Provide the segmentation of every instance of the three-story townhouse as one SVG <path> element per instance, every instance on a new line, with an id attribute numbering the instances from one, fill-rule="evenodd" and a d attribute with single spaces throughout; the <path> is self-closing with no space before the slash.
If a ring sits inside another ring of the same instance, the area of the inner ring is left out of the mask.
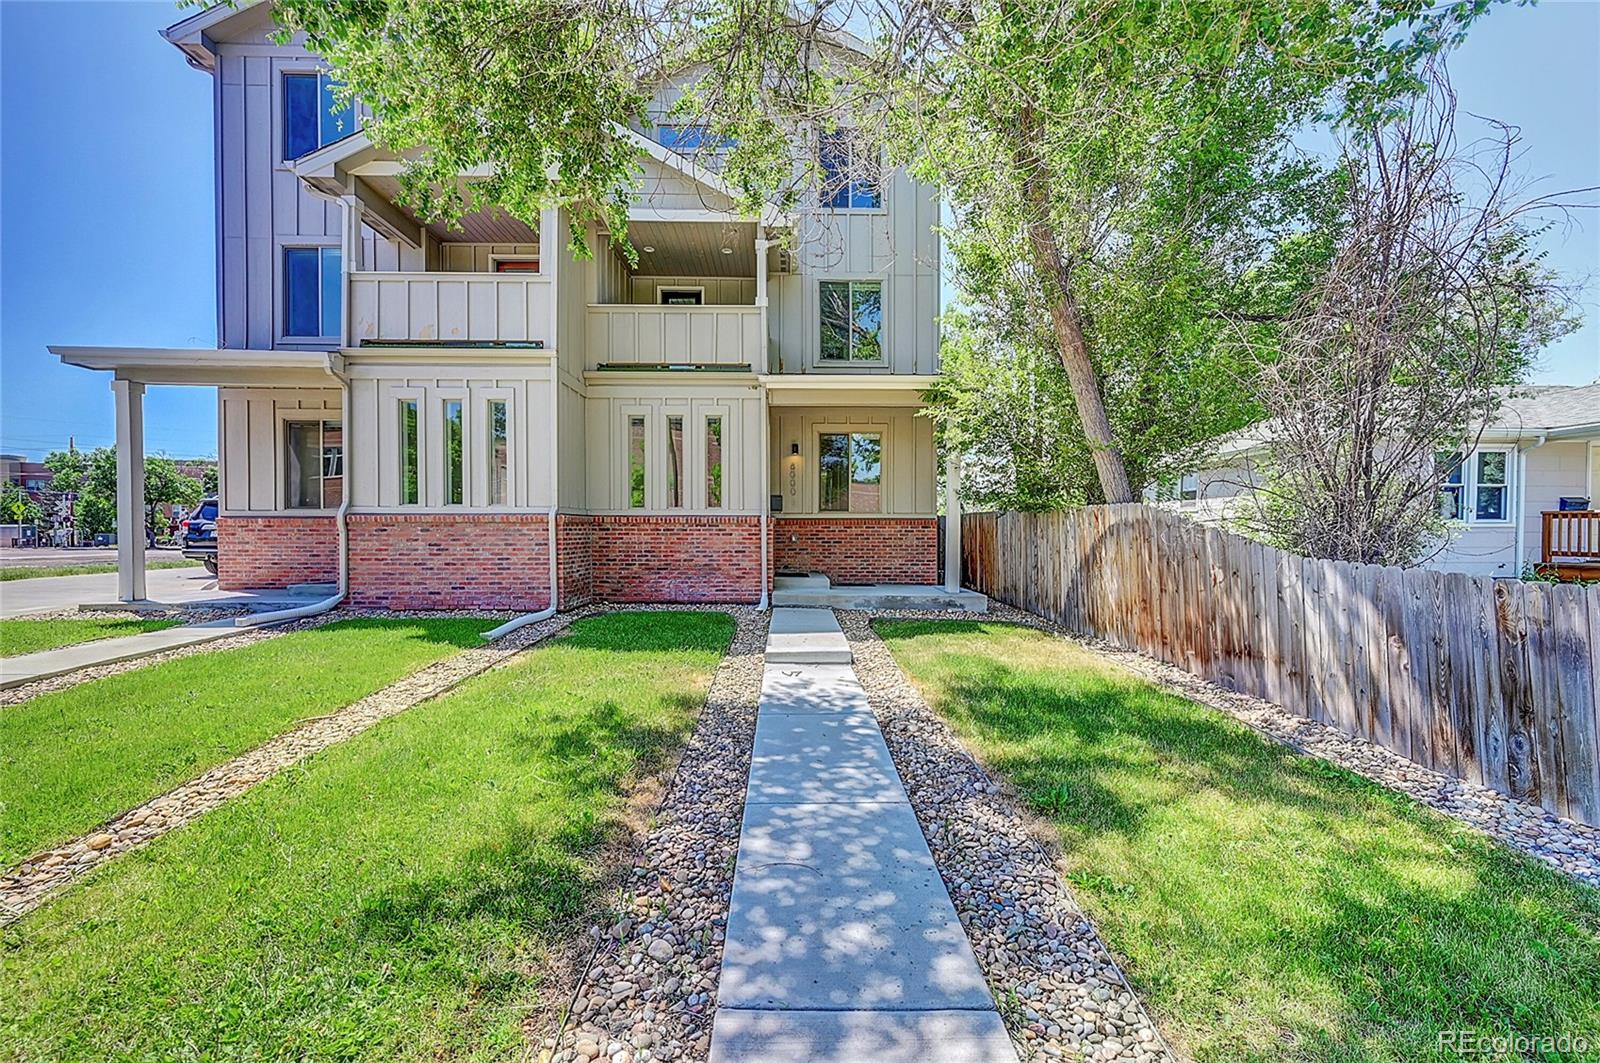
<path id="1" fill-rule="evenodd" d="M 365 138 L 356 108 L 336 111 L 326 68 L 300 46 L 275 43 L 271 3 L 204 9 L 164 33 L 214 83 L 219 338 L 215 349 L 52 348 L 68 363 L 114 373 L 122 492 L 133 502 L 142 480 L 142 392 L 148 384 L 218 387 L 220 585 L 229 589 L 339 580 L 354 604 L 410 608 L 467 606 L 530 609 L 608 601 L 765 601 L 775 576 L 825 577 L 836 584 L 956 585 L 957 535 L 940 558 L 936 455 L 932 422 L 916 414 L 938 373 L 938 201 L 934 189 L 858 156 L 845 136 L 810 134 L 825 181 L 796 212 L 741 216 L 697 133 L 672 121 L 673 84 L 656 94 L 650 125 L 622 132 L 639 146 L 640 181 L 628 216 L 633 265 L 592 225 L 588 260 L 569 252 L 565 213 L 548 209 L 533 227 L 491 208 L 468 214 L 454 227 L 423 223 L 399 201 L 400 161 Z M 142 598 L 142 539 L 123 530 L 122 598 Z"/>

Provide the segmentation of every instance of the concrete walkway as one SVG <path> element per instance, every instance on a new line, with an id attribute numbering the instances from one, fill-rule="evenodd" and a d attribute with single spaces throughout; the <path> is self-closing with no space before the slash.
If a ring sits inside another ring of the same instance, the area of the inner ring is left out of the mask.
<path id="1" fill-rule="evenodd" d="M 0 690 L 86 668 L 126 661 L 254 630 L 236 626 L 231 618 L 198 624 L 179 626 L 129 636 L 101 639 L 50 650 L 0 659 Z"/>
<path id="2" fill-rule="evenodd" d="M 1016 1056 L 934 862 L 863 690 L 851 667 L 849 646 L 830 610 L 774 609 L 735 874 L 710 1055 L 711 1063 L 1014 1063 Z M 800 657 L 800 664 L 772 660 L 771 649 Z"/>
<path id="3" fill-rule="evenodd" d="M 25 616 L 31 613 L 75 609 L 79 607 L 115 603 L 117 596 L 117 574 L 112 572 L 69 576 L 41 577 L 0 582 L 0 619 Z M 262 609 L 288 604 L 304 604 L 307 599 L 284 590 L 221 590 L 216 579 L 200 567 L 147 570 L 147 600 L 151 608 L 212 604 Z"/>

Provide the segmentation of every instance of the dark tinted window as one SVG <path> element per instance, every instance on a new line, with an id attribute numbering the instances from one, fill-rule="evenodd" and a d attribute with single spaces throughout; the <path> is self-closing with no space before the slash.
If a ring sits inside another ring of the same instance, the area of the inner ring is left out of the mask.
<path id="1" fill-rule="evenodd" d="M 217 516 L 218 506 L 216 499 L 208 499 L 201 502 L 194 516 L 203 520 L 215 520 Z"/>
<path id="2" fill-rule="evenodd" d="M 296 74 L 283 77 L 283 106 L 285 143 L 284 154 L 286 159 L 295 159 L 319 148 L 319 96 L 318 77 L 313 74 Z"/>
<path id="3" fill-rule="evenodd" d="M 284 251 L 285 321 L 285 334 L 289 336 L 315 337 L 321 335 L 319 256 L 317 248 L 289 248 Z"/>

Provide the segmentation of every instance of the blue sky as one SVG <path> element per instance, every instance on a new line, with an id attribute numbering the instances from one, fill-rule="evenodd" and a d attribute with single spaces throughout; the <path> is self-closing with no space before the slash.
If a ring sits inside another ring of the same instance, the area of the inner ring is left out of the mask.
<path id="1" fill-rule="evenodd" d="M 215 284 L 210 77 L 192 69 L 155 32 L 181 15 L 173 3 L 0 0 L 0 419 L 0 450 L 36 454 L 64 446 L 70 433 L 82 447 L 112 442 L 112 410 L 107 375 L 62 366 L 45 349 L 46 343 L 173 347 L 215 345 Z M 1525 141 L 1520 171 L 1543 191 L 1600 184 L 1600 2 L 1552 0 L 1539 6 L 1496 9 L 1450 63 L 1462 110 L 1517 123 Z M 1551 383 L 1584 383 L 1600 376 L 1600 275 L 1600 231 L 1600 212 L 1590 212 L 1546 238 L 1550 263 L 1590 282 L 1584 295 L 1585 327 L 1547 352 L 1535 379 Z M 146 401 L 149 452 L 178 456 L 215 456 L 215 393 L 208 388 L 152 388 Z"/>

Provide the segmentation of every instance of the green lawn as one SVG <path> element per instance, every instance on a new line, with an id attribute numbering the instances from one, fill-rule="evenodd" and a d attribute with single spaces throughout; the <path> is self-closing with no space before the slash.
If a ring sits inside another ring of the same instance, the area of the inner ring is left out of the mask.
<path id="1" fill-rule="evenodd" d="M 553 952 L 586 949 L 585 918 L 605 892 L 594 852 L 614 832 L 628 782 L 665 765 L 691 729 L 712 674 L 734 631 L 728 616 L 709 613 L 622 613 L 579 621 L 569 635 L 333 747 L 143 850 L 122 857 L 3 932 L 0 1009 L 0 1056 L 54 1060 L 236 1058 L 431 1060 L 524 1058 L 520 1023 L 534 1010 L 566 1001 L 544 999 L 540 987 Z"/>
<path id="2" fill-rule="evenodd" d="M 110 618 L 58 619 L 0 619 L 0 656 L 17 656 L 112 637 L 131 635 L 177 626 L 184 621 L 177 619 L 149 619 L 130 616 Z"/>
<path id="3" fill-rule="evenodd" d="M 1457 1058 L 1438 1047 L 1440 1031 L 1466 1029 L 1493 1036 L 1600 1035 L 1600 895 L 1410 800 L 1333 766 L 1271 743 L 1214 711 L 1165 693 L 1061 640 L 1027 628 L 994 623 L 881 621 L 876 627 L 919 688 L 989 766 L 1004 774 L 1059 829 L 1070 879 L 1165 1031 L 1198 1060 L 1408 1060 Z"/>
<path id="4" fill-rule="evenodd" d="M 51 577 L 107 573 L 117 571 L 116 563 L 94 563 L 89 564 L 42 567 L 20 567 L 0 568 L 0 582 Z M 203 562 L 187 559 L 174 559 L 146 562 L 146 571 L 156 570 L 199 567 Z"/>
<path id="5" fill-rule="evenodd" d="M 482 620 L 467 619 L 383 620 L 359 619 L 299 631 L 232 650 L 220 649 L 84 683 L 0 710 L 0 868 L 76 835 L 309 718 L 332 712 L 466 646 L 481 645 Z"/>

